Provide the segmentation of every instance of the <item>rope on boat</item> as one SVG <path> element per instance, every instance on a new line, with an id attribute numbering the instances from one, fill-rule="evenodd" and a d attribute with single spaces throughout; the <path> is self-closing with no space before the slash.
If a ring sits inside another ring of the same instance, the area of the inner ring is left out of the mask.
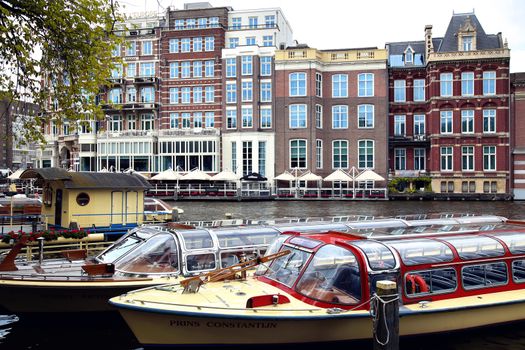
<path id="1" fill-rule="evenodd" d="M 384 342 L 383 342 L 377 338 L 378 319 L 376 309 L 377 311 L 379 307 L 380 302 L 383 310 L 383 315 L 385 315 L 386 311 L 386 305 L 395 301 L 399 300 L 399 295 L 396 294 L 392 295 L 384 295 L 383 297 L 388 296 L 386 297 L 391 297 L 395 296 L 396 297 L 388 301 L 385 300 L 381 297 L 375 294 L 370 298 L 370 313 L 372 317 L 373 325 L 373 335 L 378 344 L 384 346 L 389 343 L 390 339 L 390 333 L 389 328 L 387 324 L 387 318 L 383 317 L 384 321 L 384 326 L 386 330 L 386 338 Z"/>

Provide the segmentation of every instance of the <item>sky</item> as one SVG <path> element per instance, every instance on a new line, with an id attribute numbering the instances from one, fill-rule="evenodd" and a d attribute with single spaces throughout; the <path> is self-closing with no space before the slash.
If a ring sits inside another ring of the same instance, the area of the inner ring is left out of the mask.
<path id="1" fill-rule="evenodd" d="M 383 0 L 355 1 L 345 0 L 207 0 L 214 6 L 230 6 L 235 10 L 280 7 L 292 28 L 294 37 L 297 41 L 318 49 L 330 49 L 372 47 L 384 48 L 386 42 L 424 40 L 424 27 L 429 24 L 433 26 L 433 37 L 443 37 L 453 12 L 457 13 L 474 12 L 487 34 L 496 34 L 501 31 L 503 39 L 507 39 L 511 53 L 510 72 L 525 72 L 525 20 L 525 0 L 441 0 L 437 1 L 405 0 L 401 1 Z M 125 12 L 157 11 L 164 12 L 166 7 L 171 6 L 182 10 L 184 3 L 201 2 L 193 0 L 118 0 Z"/>

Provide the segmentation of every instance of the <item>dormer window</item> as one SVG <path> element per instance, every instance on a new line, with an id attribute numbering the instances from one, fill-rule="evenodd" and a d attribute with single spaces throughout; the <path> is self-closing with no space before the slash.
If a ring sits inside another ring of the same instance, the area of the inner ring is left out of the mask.
<path id="1" fill-rule="evenodd" d="M 463 51 L 469 51 L 473 50 L 473 40 L 472 36 L 463 36 L 462 39 L 462 45 Z"/>
<path id="2" fill-rule="evenodd" d="M 457 36 L 458 39 L 457 44 L 458 51 L 472 51 L 476 50 L 476 37 L 477 33 L 476 26 L 474 25 L 470 16 L 467 16 L 463 24 L 459 29 Z"/>
<path id="3" fill-rule="evenodd" d="M 409 46 L 408 46 L 404 53 L 405 59 L 405 64 L 413 64 L 414 60 L 414 53 L 413 49 Z"/>

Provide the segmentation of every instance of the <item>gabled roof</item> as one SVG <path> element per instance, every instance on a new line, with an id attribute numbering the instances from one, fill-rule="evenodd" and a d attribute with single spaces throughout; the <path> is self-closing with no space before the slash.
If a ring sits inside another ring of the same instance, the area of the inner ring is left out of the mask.
<path id="1" fill-rule="evenodd" d="M 458 33 L 463 26 L 470 20 L 471 24 L 475 27 L 476 33 L 476 50 L 482 50 L 500 48 L 503 46 L 500 39 L 500 35 L 496 34 L 486 34 L 481 24 L 474 13 L 464 13 L 460 14 L 454 14 L 451 19 L 445 35 L 443 39 L 443 43 L 439 48 L 434 45 L 434 50 L 437 52 L 449 52 L 458 51 Z"/>

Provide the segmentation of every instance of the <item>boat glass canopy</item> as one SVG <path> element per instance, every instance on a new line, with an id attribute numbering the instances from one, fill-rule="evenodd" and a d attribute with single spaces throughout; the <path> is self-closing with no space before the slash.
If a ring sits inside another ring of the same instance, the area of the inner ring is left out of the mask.
<path id="1" fill-rule="evenodd" d="M 119 239 L 116 243 L 96 257 L 96 260 L 102 263 L 113 263 L 117 259 L 121 257 L 139 245 L 152 235 L 152 234 L 157 232 L 156 230 L 152 230 L 147 228 L 136 228 L 126 235 Z"/>
<path id="2" fill-rule="evenodd" d="M 243 228 L 239 228 L 235 229 L 231 228 L 225 229 L 216 229 L 212 232 L 218 237 L 219 247 L 224 248 L 242 247 L 249 245 L 267 245 L 280 233 L 277 230 L 269 227 L 247 227 Z"/>
<path id="3" fill-rule="evenodd" d="M 213 248 L 213 241 L 210 233 L 208 230 L 200 229 L 190 229 L 188 230 L 184 230 L 178 231 L 182 239 L 184 246 L 187 250 L 194 250 L 208 248 Z"/>
<path id="4" fill-rule="evenodd" d="M 453 246 L 461 259 L 466 260 L 480 259 L 486 257 L 499 257 L 504 255 L 505 251 L 503 245 L 495 239 L 488 236 L 477 235 L 475 236 L 464 236 L 442 237 L 442 240 L 449 243 Z"/>
<path id="5" fill-rule="evenodd" d="M 304 250 L 283 245 L 284 249 L 290 250 L 290 253 L 282 256 L 274 260 L 271 264 L 265 276 L 281 283 L 291 288 L 298 278 L 303 267 L 312 254 L 309 252 Z"/>
<path id="6" fill-rule="evenodd" d="M 265 255 L 272 255 L 278 252 L 281 248 L 283 244 L 290 236 L 286 234 L 281 234 L 269 245 Z M 258 275 L 262 275 L 268 270 L 269 266 L 269 264 L 264 263 L 266 264 L 261 264 L 258 266 L 255 274 Z"/>
<path id="7" fill-rule="evenodd" d="M 372 270 L 381 270 L 392 269 L 396 268 L 396 260 L 392 252 L 388 247 L 383 244 L 379 242 L 373 241 L 348 241 L 348 243 L 353 245 L 357 247 L 362 250 L 367 260 L 369 265 Z"/>
<path id="8" fill-rule="evenodd" d="M 409 240 L 396 240 L 388 241 L 387 244 L 392 247 L 398 252 L 401 259 L 405 265 L 409 266 L 414 265 L 434 263 L 452 262 L 454 257 L 451 248 L 444 243 L 430 239 L 413 239 Z"/>
<path id="9" fill-rule="evenodd" d="M 512 254 L 525 254 L 525 235 L 523 235 L 523 232 L 510 232 L 508 233 L 491 233 L 491 237 L 492 236 L 501 240 L 506 244 Z"/>

